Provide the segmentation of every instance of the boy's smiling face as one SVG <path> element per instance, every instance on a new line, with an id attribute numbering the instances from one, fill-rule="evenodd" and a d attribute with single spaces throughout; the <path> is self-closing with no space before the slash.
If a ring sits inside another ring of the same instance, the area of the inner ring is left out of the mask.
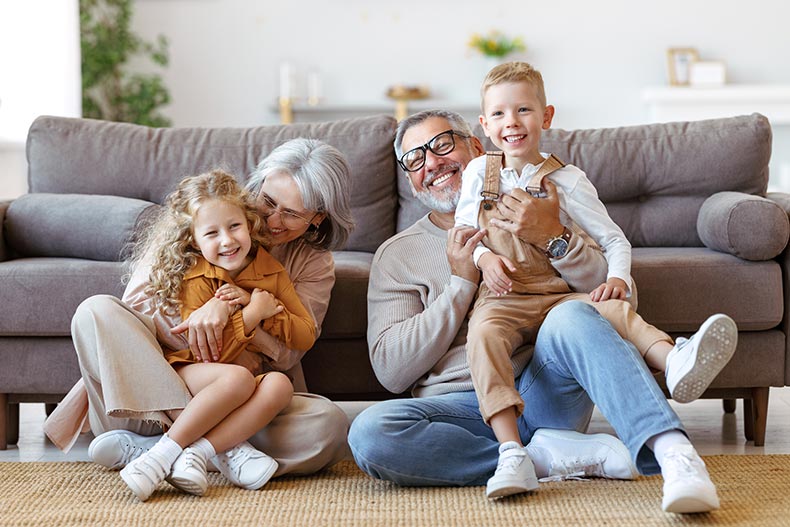
<path id="1" fill-rule="evenodd" d="M 524 81 L 507 82 L 491 86 L 486 90 L 483 101 L 484 114 L 480 116 L 480 122 L 486 135 L 491 139 L 493 143 L 505 153 L 505 164 L 520 173 L 526 163 L 537 164 L 543 161 L 539 148 L 541 132 L 550 127 L 554 112 L 553 106 L 546 106 L 541 102 L 536 89 L 531 83 Z"/>

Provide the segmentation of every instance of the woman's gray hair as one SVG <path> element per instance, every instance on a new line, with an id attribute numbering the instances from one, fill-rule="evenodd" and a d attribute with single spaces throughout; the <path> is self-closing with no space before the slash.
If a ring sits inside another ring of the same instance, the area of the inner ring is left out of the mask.
<path id="1" fill-rule="evenodd" d="M 466 120 L 459 114 L 455 112 L 446 110 L 433 109 L 419 112 L 404 119 L 398 123 L 394 144 L 397 159 L 400 159 L 403 154 L 402 149 L 402 143 L 405 132 L 412 127 L 418 125 L 431 118 L 442 118 L 448 121 L 453 130 L 469 137 L 474 135 L 470 126 Z"/>
<path id="2" fill-rule="evenodd" d="M 246 187 L 250 192 L 257 196 L 266 177 L 275 172 L 285 172 L 292 176 L 299 190 L 305 208 L 326 214 L 326 217 L 317 228 L 311 226 L 303 237 L 306 243 L 318 249 L 331 250 L 338 250 L 344 247 L 354 226 L 354 222 L 350 208 L 350 198 L 351 180 L 349 167 L 342 153 L 334 147 L 316 139 L 296 138 L 285 143 L 276 148 L 260 162 L 249 178 Z"/>

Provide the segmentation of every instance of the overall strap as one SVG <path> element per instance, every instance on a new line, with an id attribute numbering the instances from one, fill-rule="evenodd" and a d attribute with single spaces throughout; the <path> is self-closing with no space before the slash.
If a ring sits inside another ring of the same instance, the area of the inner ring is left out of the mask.
<path id="1" fill-rule="evenodd" d="M 530 194 L 537 196 L 543 194 L 544 190 L 542 184 L 543 179 L 550 174 L 559 169 L 564 167 L 566 165 L 560 159 L 553 154 L 551 154 L 544 162 L 527 184 L 526 189 Z"/>
<path id="2" fill-rule="evenodd" d="M 485 177 L 483 185 L 483 189 L 480 194 L 483 199 L 483 208 L 489 211 L 492 207 L 491 201 L 495 202 L 499 197 L 499 191 L 500 175 L 503 162 L 503 152 L 492 151 L 486 153 L 486 160 Z"/>

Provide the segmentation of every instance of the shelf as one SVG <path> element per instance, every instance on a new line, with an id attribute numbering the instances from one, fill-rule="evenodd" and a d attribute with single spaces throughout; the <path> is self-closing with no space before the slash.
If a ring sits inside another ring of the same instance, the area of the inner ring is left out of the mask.
<path id="1" fill-rule="evenodd" d="M 297 103 L 292 106 L 293 117 L 295 122 L 314 121 L 323 121 L 368 115 L 388 114 L 394 116 L 396 112 L 396 101 L 391 102 L 354 104 L 326 104 L 310 105 Z M 421 110 L 439 108 L 458 112 L 467 119 L 472 119 L 475 123 L 480 109 L 474 104 L 449 103 L 439 100 L 426 99 L 410 101 L 407 105 L 408 113 L 414 113 Z M 275 115 L 280 115 L 280 106 L 272 105 L 268 109 Z"/>
<path id="2" fill-rule="evenodd" d="M 649 119 L 654 122 L 698 120 L 734 116 L 758 112 L 768 117 L 772 125 L 790 125 L 790 85 L 740 85 L 734 84 L 717 87 L 684 87 L 676 86 L 647 88 L 642 93 L 642 100 L 649 106 Z"/>

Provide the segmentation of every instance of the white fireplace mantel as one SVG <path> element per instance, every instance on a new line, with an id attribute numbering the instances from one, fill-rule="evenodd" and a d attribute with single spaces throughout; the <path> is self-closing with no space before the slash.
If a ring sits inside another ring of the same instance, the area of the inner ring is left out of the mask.
<path id="1" fill-rule="evenodd" d="M 691 87 L 671 86 L 646 88 L 642 93 L 642 100 L 648 105 L 650 122 L 662 122 L 696 120 L 734 116 L 757 112 L 767 116 L 772 125 L 790 125 L 790 85 L 745 85 L 733 84 L 716 87 Z"/>

